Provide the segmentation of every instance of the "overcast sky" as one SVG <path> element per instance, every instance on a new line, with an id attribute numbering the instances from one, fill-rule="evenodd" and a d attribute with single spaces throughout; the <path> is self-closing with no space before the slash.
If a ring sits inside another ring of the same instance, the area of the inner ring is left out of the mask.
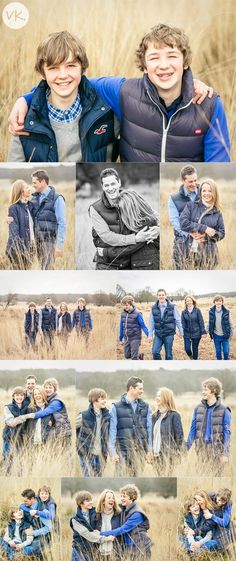
<path id="1" fill-rule="evenodd" d="M 118 282 L 126 291 L 133 292 L 149 287 L 156 292 L 158 288 L 164 288 L 168 293 L 172 293 L 182 288 L 193 293 L 200 294 L 211 292 L 229 292 L 236 289 L 236 271 L 232 270 L 228 271 L 179 271 L 173 270 L 171 271 L 138 271 L 136 275 L 134 273 L 126 271 L 119 271 Z"/>
<path id="2" fill-rule="evenodd" d="M 62 293 L 94 293 L 98 291 L 103 291 L 107 293 L 111 292 L 115 294 L 117 277 L 116 271 L 45 271 L 35 271 L 0 271 L 0 294 L 14 293 L 21 294 L 38 294 L 47 293 L 51 294 Z"/>

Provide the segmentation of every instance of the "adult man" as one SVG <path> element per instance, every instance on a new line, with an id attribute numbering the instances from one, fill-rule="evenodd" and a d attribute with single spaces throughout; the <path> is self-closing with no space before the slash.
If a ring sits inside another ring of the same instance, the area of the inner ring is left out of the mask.
<path id="1" fill-rule="evenodd" d="M 121 504 L 122 508 L 121 517 L 121 526 L 113 530 L 101 531 L 100 536 L 107 536 L 105 537 L 113 536 L 115 537 L 120 536 L 124 536 L 124 540 L 125 548 L 129 558 L 131 561 L 145 559 L 150 559 L 152 542 L 147 533 L 150 526 L 148 517 L 141 507 L 136 502 L 140 495 L 139 490 L 134 484 L 128 484 L 120 489 Z"/>
<path id="2" fill-rule="evenodd" d="M 100 177 L 103 192 L 101 198 L 90 206 L 89 212 L 93 227 L 92 232 L 93 240 L 94 244 L 97 249 L 96 260 L 96 269 L 131 269 L 131 254 L 139 250 L 141 245 L 147 242 L 151 242 L 157 237 L 158 227 L 154 225 L 147 230 L 146 226 L 136 233 L 132 232 L 122 221 L 118 207 L 118 202 L 121 189 L 121 181 L 117 170 L 112 168 L 106 168 L 101 173 Z M 120 251 L 116 258 L 108 264 L 106 257 L 106 248 L 118 246 Z M 141 262 L 139 268 L 143 268 Z"/>
<path id="3" fill-rule="evenodd" d="M 195 167 L 191 165 L 187 165 L 182 168 L 180 174 L 182 183 L 178 192 L 171 195 L 168 202 L 169 219 L 172 225 L 174 230 L 173 259 L 174 265 L 177 270 L 185 269 L 186 249 L 186 243 L 190 234 L 182 230 L 180 224 L 180 216 L 186 204 L 190 201 L 195 201 L 199 199 L 199 189 L 198 184 L 197 171 Z M 202 238 L 202 235 L 197 233 L 193 233 L 193 236 L 198 239 Z"/>
<path id="4" fill-rule="evenodd" d="M 200 99 L 201 107 L 193 103 L 194 91 L 195 86 L 190 66 L 192 55 L 188 39 L 181 29 L 159 24 L 143 37 L 136 52 L 138 68 L 144 72 L 144 77 L 137 79 L 129 79 L 108 77 L 89 80 L 99 95 L 110 105 L 121 121 L 121 133 L 120 152 L 122 161 L 143 162 L 188 161 L 230 161 L 229 152 L 230 144 L 225 113 L 220 99 L 215 92 L 211 98 Z M 11 122 L 15 130 L 19 132 L 27 109 L 25 100 L 23 106 L 18 104 L 11 117 Z M 27 102 L 31 103 L 31 96 L 27 95 Z M 20 105 L 19 114 L 17 109 Z"/>
<path id="5" fill-rule="evenodd" d="M 152 445 L 152 415 L 150 407 L 147 402 L 143 401 L 141 397 L 144 391 L 143 386 L 143 379 L 133 376 L 127 380 L 127 392 L 121 396 L 120 400 L 112 405 L 109 438 L 109 451 L 112 461 L 116 464 L 118 475 L 123 472 L 127 473 L 131 476 L 136 476 L 142 469 L 145 458 L 149 462 L 151 457 Z"/>
<path id="6" fill-rule="evenodd" d="M 215 475 L 220 475 L 224 464 L 228 462 L 229 458 L 230 442 L 231 435 L 230 431 L 231 415 L 230 408 L 221 403 L 222 383 L 216 378 L 212 377 L 202 382 L 202 401 L 194 410 L 192 421 L 187 441 L 187 450 L 191 448 L 193 442 L 195 442 L 196 453 L 199 459 L 199 464 L 205 464 L 208 468 L 210 473 L 214 472 Z"/>
<path id="7" fill-rule="evenodd" d="M 37 377 L 33 375 L 30 375 L 26 377 L 25 381 L 25 385 L 26 395 L 24 399 L 24 405 L 30 405 L 28 404 L 32 401 L 33 395 L 33 393 L 37 383 Z"/>
<path id="8" fill-rule="evenodd" d="M 161 360 L 161 350 L 164 344 L 165 352 L 165 360 L 173 360 L 172 347 L 173 349 L 174 336 L 176 332 L 176 327 L 178 328 L 179 336 L 183 338 L 183 332 L 180 315 L 175 305 L 166 298 L 166 291 L 160 288 L 157 292 L 157 301 L 153 306 L 149 318 L 149 339 L 152 343 L 153 332 L 154 334 L 153 344 L 152 348 L 153 360 Z"/>
<path id="9" fill-rule="evenodd" d="M 65 240 L 66 230 L 65 203 L 63 196 L 57 193 L 53 187 L 49 185 L 49 177 L 46 171 L 42 170 L 38 170 L 32 174 L 32 183 L 35 190 L 32 196 L 33 213 L 35 229 L 35 238 L 37 250 L 37 255 L 42 269 L 49 269 L 53 268 L 55 257 L 62 255 L 62 248 Z"/>
<path id="10" fill-rule="evenodd" d="M 108 451 L 108 442 L 110 418 L 110 413 L 106 406 L 107 396 L 106 392 L 100 388 L 94 388 L 89 391 L 88 396 L 89 405 L 88 409 L 80 413 L 76 421 L 77 449 L 83 473 L 87 477 L 92 476 L 102 476 L 103 471 L 107 459 Z"/>
<path id="11" fill-rule="evenodd" d="M 53 305 L 52 300 L 49 296 L 46 300 L 45 305 L 40 311 L 39 316 L 39 332 L 48 347 L 52 347 L 54 342 L 54 337 L 56 332 L 57 326 L 57 310 Z"/>

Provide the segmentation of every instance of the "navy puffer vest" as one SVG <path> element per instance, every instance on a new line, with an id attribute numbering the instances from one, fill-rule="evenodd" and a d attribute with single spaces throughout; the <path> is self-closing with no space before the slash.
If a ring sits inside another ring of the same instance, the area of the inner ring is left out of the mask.
<path id="1" fill-rule="evenodd" d="M 74 312 L 74 317 L 75 327 L 79 326 L 78 327 L 78 328 L 82 327 L 81 316 L 83 311 L 84 315 L 84 320 L 85 326 L 84 326 L 86 330 L 89 330 L 89 314 L 90 314 L 89 310 L 85 307 L 81 311 L 78 307 Z"/>
<path id="2" fill-rule="evenodd" d="M 171 195 L 171 198 L 177 209 L 179 214 L 180 215 L 188 202 L 191 201 L 190 196 L 187 194 L 185 194 L 184 187 L 185 186 L 181 185 L 178 192 Z M 197 187 L 198 194 L 197 195 L 195 200 L 199 200 L 199 187 Z"/>
<path id="3" fill-rule="evenodd" d="M 30 309 L 25 315 L 25 332 L 28 336 L 32 331 L 31 329 L 32 315 L 30 311 Z M 34 309 L 33 318 L 33 332 L 37 333 L 38 331 L 39 317 L 39 313 L 35 310 Z"/>
<path id="4" fill-rule="evenodd" d="M 155 335 L 156 335 L 162 338 L 169 335 L 174 335 L 176 331 L 176 321 L 174 315 L 174 305 L 167 299 L 167 305 L 164 312 L 163 316 L 161 318 L 161 311 L 159 305 L 159 300 L 152 306 L 152 311 L 154 322 Z"/>
<path id="5" fill-rule="evenodd" d="M 90 454 L 93 447 L 94 442 L 96 433 L 96 426 L 97 422 L 95 413 L 92 404 L 90 404 L 88 409 L 82 412 L 82 424 L 81 428 L 77 432 L 77 441 L 78 453 L 86 456 Z M 105 408 L 101 410 L 102 419 L 101 420 L 101 441 L 102 455 L 106 460 L 108 453 L 108 439 L 109 435 L 110 415 L 109 410 Z"/>
<path id="6" fill-rule="evenodd" d="M 229 338 L 230 336 L 230 327 L 229 314 L 229 310 L 223 306 L 222 307 L 222 319 L 221 323 L 224 336 L 224 337 Z M 209 333 L 211 338 L 213 338 L 216 320 L 216 306 L 213 306 L 209 311 Z"/>
<path id="7" fill-rule="evenodd" d="M 135 451 L 141 453 L 148 451 L 148 437 L 147 426 L 148 404 L 141 399 L 137 400 L 137 407 L 135 413 L 131 405 L 131 404 L 126 401 L 124 393 L 119 402 L 115 403 L 117 418 L 117 442 L 121 451 L 128 452 L 132 455 L 132 446 L 135 446 Z"/>
<path id="8" fill-rule="evenodd" d="M 30 528 L 30 523 L 27 521 L 23 519 L 22 520 L 19 526 L 19 532 L 21 541 L 24 542 L 27 538 L 28 537 L 26 533 L 25 534 L 25 530 Z M 16 526 L 16 522 L 15 520 L 11 520 L 8 524 L 8 529 L 9 537 L 10 537 L 12 541 L 14 538 Z"/>
<path id="9" fill-rule="evenodd" d="M 55 191 L 54 187 L 50 187 L 50 191 L 48 195 L 43 199 L 41 203 L 39 202 L 40 198 L 40 193 L 33 193 L 31 202 L 32 208 L 32 214 L 34 219 L 36 240 L 48 241 L 49 240 L 55 240 L 57 235 L 58 226 L 55 211 L 55 203 L 57 199 L 60 195 Z"/>
<path id="10" fill-rule="evenodd" d="M 80 507 L 78 507 L 76 515 L 70 519 L 70 525 L 73 531 L 73 535 L 72 548 L 74 548 L 80 553 L 84 551 L 86 552 L 86 558 L 91 555 L 91 559 L 97 547 L 97 544 L 92 543 L 87 540 L 80 535 L 73 527 L 72 520 L 74 520 L 81 524 L 90 531 L 93 531 L 95 528 L 95 524 L 96 512 L 94 507 L 89 510 L 89 522 L 85 519 L 81 511 Z"/>
<path id="11" fill-rule="evenodd" d="M 150 553 L 152 542 L 148 535 L 147 536 L 147 531 L 150 527 L 149 520 L 145 512 L 134 502 L 124 510 L 123 509 L 121 517 L 122 519 L 122 524 L 124 524 L 133 514 L 138 513 L 142 515 L 143 521 L 137 526 L 132 530 L 129 533 L 131 540 L 130 550 L 137 553 L 138 558 L 140 555 L 140 550 L 142 554 L 142 558 L 146 559 L 146 555 Z"/>
<path id="12" fill-rule="evenodd" d="M 56 316 L 57 312 L 56 308 L 52 307 L 50 312 L 47 307 L 43 307 L 45 308 L 42 308 L 42 331 L 45 332 L 51 332 L 56 331 Z"/>
<path id="13" fill-rule="evenodd" d="M 191 69 L 189 68 L 183 72 L 182 89 L 182 100 L 177 110 L 169 119 L 166 111 L 161 102 L 156 89 L 145 73 L 143 78 L 126 80 L 121 86 L 121 110 L 122 116 L 120 150 L 121 161 L 140 162 L 191 161 L 200 162 L 204 161 L 204 136 L 208 130 L 217 96 L 214 92 L 212 99 L 206 98 L 201 105 L 191 104 L 194 96 L 193 79 Z"/>
<path id="14" fill-rule="evenodd" d="M 24 423 L 14 427 L 10 427 L 6 425 L 4 426 L 3 433 L 3 439 L 8 442 L 13 441 L 14 444 L 18 445 L 22 444 L 23 440 L 24 432 Z M 14 399 L 13 399 L 11 403 L 6 406 L 14 417 L 17 417 L 28 413 L 28 401 L 24 400 L 21 407 L 18 406 Z"/>
<path id="15" fill-rule="evenodd" d="M 218 397 L 216 404 L 213 409 L 211 417 L 211 423 L 212 443 L 214 447 L 219 453 L 223 453 L 224 446 L 223 441 L 224 437 L 223 430 L 223 420 L 226 408 L 221 402 Z M 206 400 L 202 400 L 200 404 L 197 406 L 196 415 L 196 433 L 195 446 L 198 451 L 204 444 L 204 436 L 206 428 L 207 414 L 208 409 Z"/>
<path id="16" fill-rule="evenodd" d="M 53 415 L 55 423 L 53 428 L 51 429 L 54 431 L 55 437 L 61 437 L 61 438 L 65 437 L 69 437 L 72 435 L 72 431 L 70 422 L 68 416 L 66 407 L 64 403 L 58 394 L 56 392 L 47 398 L 49 404 L 54 400 L 58 400 L 60 401 L 62 405 L 62 409 L 59 411 L 54 412 Z"/>
<path id="17" fill-rule="evenodd" d="M 131 310 L 133 311 L 128 312 L 124 309 L 121 314 L 121 319 L 123 326 L 124 339 L 129 341 L 130 340 L 137 340 L 141 341 L 141 328 L 137 322 L 137 317 L 139 312 L 137 311 L 135 307 Z"/>

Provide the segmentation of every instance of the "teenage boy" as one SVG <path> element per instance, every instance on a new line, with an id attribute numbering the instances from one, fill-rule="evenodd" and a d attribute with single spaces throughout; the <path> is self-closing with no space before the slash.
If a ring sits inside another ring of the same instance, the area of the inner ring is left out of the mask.
<path id="1" fill-rule="evenodd" d="M 124 339 L 124 355 L 126 359 L 137 360 L 144 356 L 139 354 L 139 349 L 141 344 L 142 330 L 148 338 L 148 329 L 146 326 L 141 312 L 138 311 L 135 306 L 134 299 L 131 295 L 126 295 L 121 302 L 124 308 L 121 314 L 120 323 L 120 327 L 119 340 L 122 345 Z"/>
<path id="2" fill-rule="evenodd" d="M 19 450 L 23 448 L 24 427 L 23 423 L 27 420 L 27 417 L 29 401 L 26 398 L 26 393 L 24 387 L 18 386 L 13 389 L 12 394 L 12 402 L 4 406 L 4 417 L 3 440 L 3 459 L 6 460 L 11 451 L 10 461 L 12 461 L 14 452 Z"/>
<path id="3" fill-rule="evenodd" d="M 25 339 L 26 349 L 29 350 L 31 346 L 34 351 L 35 347 L 35 344 L 38 331 L 39 315 L 39 314 L 36 308 L 36 304 L 34 302 L 30 302 L 28 307 L 28 311 L 25 313 L 24 318 L 24 327 Z"/>
<path id="4" fill-rule="evenodd" d="M 0 551 L 4 552 L 9 559 L 16 559 L 21 553 L 23 556 L 32 555 L 35 551 L 31 545 L 33 541 L 33 536 L 27 535 L 25 532 L 26 529 L 32 529 L 31 524 L 24 519 L 24 515 L 22 510 L 18 506 L 14 506 L 9 510 L 8 519 L 8 524 L 3 537 L 0 537 Z"/>
<path id="5" fill-rule="evenodd" d="M 144 74 L 142 78 L 125 80 L 124 78 L 105 77 L 91 80 L 91 84 L 113 109 L 121 121 L 121 135 L 120 148 L 121 160 L 134 162 L 197 161 L 230 161 L 229 152 L 230 144 L 225 112 L 219 96 L 214 92 L 211 98 L 200 99 L 201 107 L 193 102 L 195 85 L 190 67 L 192 56 L 188 38 L 181 29 L 160 24 L 151 29 L 142 39 L 136 52 L 137 66 Z M 19 102 L 11 117 L 13 128 L 19 132 L 19 125 L 23 123 L 22 112 L 26 112 L 26 102 Z M 29 103 L 31 95 L 26 97 Z"/>
<path id="6" fill-rule="evenodd" d="M 88 491 L 80 491 L 76 497 L 77 511 L 75 515 L 70 520 L 70 525 L 73 532 L 72 551 L 72 561 L 91 561 L 95 558 L 97 551 L 96 545 L 108 541 L 114 541 L 114 536 L 104 537 L 96 530 L 94 531 L 95 526 L 96 512 L 93 506 L 93 497 Z"/>
<path id="7" fill-rule="evenodd" d="M 120 495 L 122 508 L 121 517 L 121 526 L 113 530 L 102 531 L 100 535 L 103 536 L 124 536 L 125 548 L 129 558 L 131 561 L 151 558 L 151 550 L 152 542 L 147 533 L 150 526 L 148 516 L 137 503 L 140 494 L 138 488 L 133 484 L 128 484 L 120 489 Z"/>
<path id="8" fill-rule="evenodd" d="M 205 520 L 205 509 L 204 514 L 194 497 L 189 498 L 184 505 L 185 516 L 184 517 L 184 533 L 183 544 L 186 550 L 190 555 L 196 553 L 200 551 L 209 550 L 213 550 L 217 549 L 217 544 L 216 540 L 212 538 L 215 528 Z"/>
<path id="9" fill-rule="evenodd" d="M 192 421 L 186 444 L 189 451 L 194 441 L 197 456 L 201 464 L 205 464 L 210 469 L 212 465 L 212 470 L 220 474 L 224 464 L 229 462 L 230 441 L 231 437 L 230 427 L 231 421 L 231 412 L 229 407 L 221 404 L 222 383 L 217 379 L 212 377 L 202 382 L 202 401 L 194 410 Z"/>
<path id="10" fill-rule="evenodd" d="M 233 335 L 234 328 L 232 318 L 229 310 L 224 305 L 224 299 L 222 295 L 217 294 L 213 300 L 213 307 L 210 308 L 209 313 L 209 323 L 208 328 L 209 334 L 211 338 L 214 342 L 217 360 L 229 360 L 230 348 L 230 339 Z"/>
<path id="11" fill-rule="evenodd" d="M 117 143 L 115 130 L 114 113 L 104 100 L 99 96 L 84 75 L 88 65 L 88 59 L 83 45 L 78 39 L 66 31 L 49 34 L 39 45 L 37 51 L 35 69 L 43 78 L 33 93 L 30 107 L 26 117 L 24 129 L 28 134 L 13 138 L 9 151 L 8 161 L 17 161 L 46 162 L 69 161 L 91 161 L 96 162 L 116 160 L 117 156 Z"/>
<path id="12" fill-rule="evenodd" d="M 57 312 L 56 308 L 52 305 L 52 300 L 49 296 L 46 300 L 45 305 L 40 311 L 39 316 L 39 333 L 48 347 L 52 347 L 54 342 L 54 337 L 56 333 L 57 327 Z"/>
<path id="13" fill-rule="evenodd" d="M 180 224 L 180 216 L 187 203 L 190 201 L 195 201 L 199 199 L 199 190 L 197 172 L 196 168 L 190 164 L 182 168 L 180 172 L 181 180 L 182 183 L 178 191 L 170 196 L 168 203 L 169 220 L 173 227 L 174 232 L 173 253 L 173 260 L 175 269 L 180 270 L 185 268 L 186 252 L 186 244 L 189 237 L 189 233 L 182 230 Z M 200 239 L 202 235 L 195 232 L 194 237 Z"/>
<path id="14" fill-rule="evenodd" d="M 153 360 L 161 360 L 161 350 L 164 344 L 165 352 L 165 360 L 173 360 L 173 353 L 172 351 L 175 333 L 177 328 L 179 333 L 179 337 L 183 337 L 183 330 L 181 322 L 181 317 L 176 307 L 167 297 L 165 289 L 159 289 L 157 292 L 157 301 L 153 306 L 149 318 L 149 339 L 151 343 L 154 332 L 154 336 L 152 348 Z"/>
<path id="15" fill-rule="evenodd" d="M 75 327 L 78 337 L 84 337 L 87 346 L 89 339 L 92 332 L 93 327 L 92 323 L 91 312 L 87 309 L 86 304 L 86 300 L 81 296 L 78 300 L 78 307 L 74 310 L 72 318 L 72 328 Z"/>
<path id="16" fill-rule="evenodd" d="M 89 405 L 88 409 L 79 414 L 76 423 L 77 449 L 83 473 L 85 477 L 96 476 L 101 477 L 107 460 L 108 450 L 108 443 L 110 419 L 110 413 L 106 406 L 107 398 L 106 392 L 100 388 L 94 388 L 89 391 L 88 396 Z"/>
<path id="17" fill-rule="evenodd" d="M 152 446 L 152 413 L 149 404 L 142 399 L 143 391 L 143 379 L 133 376 L 127 380 L 127 392 L 121 396 L 120 400 L 112 405 L 109 438 L 109 451 L 112 461 L 116 466 L 118 475 L 125 471 L 130 475 L 135 477 L 142 469 L 145 459 L 149 462 L 151 458 Z"/>

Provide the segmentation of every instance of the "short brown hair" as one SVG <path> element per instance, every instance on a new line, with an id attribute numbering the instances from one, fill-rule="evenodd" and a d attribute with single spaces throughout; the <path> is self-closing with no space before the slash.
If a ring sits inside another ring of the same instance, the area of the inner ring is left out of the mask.
<path id="1" fill-rule="evenodd" d="M 82 74 L 88 68 L 89 64 L 85 48 L 78 38 L 67 31 L 50 33 L 39 45 L 37 49 L 35 68 L 35 70 L 44 76 L 44 64 L 50 66 L 64 62 L 72 54 L 74 60 L 81 64 Z"/>
<path id="2" fill-rule="evenodd" d="M 90 390 L 88 394 L 88 400 L 91 404 L 98 400 L 100 397 L 103 398 L 107 398 L 107 395 L 104 389 L 98 388 L 94 388 Z"/>
<path id="3" fill-rule="evenodd" d="M 28 305 L 29 309 L 30 307 L 34 307 L 36 310 L 36 304 L 34 302 L 30 302 Z"/>
<path id="4" fill-rule="evenodd" d="M 128 303 L 132 305 L 134 304 L 134 297 L 132 295 L 128 294 L 122 298 L 121 303 L 124 304 Z"/>
<path id="5" fill-rule="evenodd" d="M 43 485 L 41 485 L 43 486 L 39 488 L 38 493 L 38 497 L 42 491 L 43 491 L 49 494 L 49 498 L 51 495 L 51 488 L 45 484 Z"/>
<path id="6" fill-rule="evenodd" d="M 103 182 L 103 178 L 107 177 L 111 175 L 113 175 L 118 179 L 116 180 L 120 180 L 120 177 L 116 169 L 112 168 L 106 168 L 100 173 L 100 177 L 101 185 Z"/>
<path id="7" fill-rule="evenodd" d="M 134 484 L 128 484 L 126 485 L 120 489 L 120 494 L 126 494 L 131 499 L 129 500 L 135 501 L 139 498 L 140 494 L 138 487 Z"/>
<path id="8" fill-rule="evenodd" d="M 49 176 L 45 170 L 38 170 L 34 172 L 33 172 L 31 176 L 32 178 L 35 177 L 36 177 L 41 183 L 44 179 L 48 186 L 49 182 Z"/>
<path id="9" fill-rule="evenodd" d="M 127 382 L 127 386 L 126 387 L 127 391 L 129 391 L 130 387 L 136 388 L 135 387 L 140 383 L 144 384 L 142 379 L 138 377 L 133 376 L 129 378 Z"/>
<path id="10" fill-rule="evenodd" d="M 184 66 L 190 66 L 192 59 L 192 54 L 188 38 L 185 34 L 183 30 L 177 27 L 171 27 L 167 25 L 163 24 L 158 25 L 153 27 L 142 39 L 136 52 L 136 63 L 138 67 L 142 72 L 146 68 L 145 57 L 146 51 L 150 43 L 154 43 L 156 45 L 165 45 L 171 47 L 176 47 L 180 50 L 183 55 L 183 62 Z"/>
<path id="11" fill-rule="evenodd" d="M 184 509 L 185 513 L 188 513 L 189 512 L 191 507 L 195 506 L 196 502 L 195 498 L 194 497 L 190 497 L 192 498 L 187 499 L 184 504 Z"/>
<path id="12" fill-rule="evenodd" d="M 19 506 L 16 505 L 16 506 L 11 507 L 8 512 L 8 517 L 11 521 L 13 518 L 13 516 L 16 511 L 21 510 L 19 507 Z"/>
<path id="13" fill-rule="evenodd" d="M 226 504 L 231 500 L 232 492 L 232 491 L 227 488 L 221 488 L 216 494 L 216 495 L 220 500 Z"/>
<path id="14" fill-rule="evenodd" d="M 12 397 L 14 397 L 14 395 L 18 393 L 18 394 L 22 394 L 25 395 L 25 393 L 26 393 L 24 388 L 20 386 L 18 386 L 14 388 L 12 392 Z"/>
<path id="15" fill-rule="evenodd" d="M 222 295 L 218 294 L 216 294 L 213 299 L 213 303 L 214 303 L 218 300 L 222 300 L 222 304 L 224 301 L 224 299 Z"/>
<path id="16" fill-rule="evenodd" d="M 180 172 L 180 176 L 183 181 L 185 180 L 187 175 L 191 175 L 195 173 L 197 173 L 197 171 L 195 167 L 191 165 L 187 165 L 182 168 Z"/>
<path id="17" fill-rule="evenodd" d="M 92 500 L 93 498 L 93 496 L 87 491 L 80 491 L 77 495 L 75 501 L 76 499 L 76 504 L 79 506 L 81 506 L 85 500 Z"/>
<path id="18" fill-rule="evenodd" d="M 55 392 L 57 391 L 59 386 L 58 381 L 54 378 L 48 378 L 43 382 L 43 386 L 44 388 L 46 384 L 52 384 L 55 390 Z"/>
<path id="19" fill-rule="evenodd" d="M 211 392 L 215 394 L 216 398 L 220 397 L 220 396 L 222 392 L 222 385 L 220 381 L 217 378 L 211 377 L 210 378 L 202 382 L 202 386 L 207 386 L 207 388 L 209 388 Z"/>

